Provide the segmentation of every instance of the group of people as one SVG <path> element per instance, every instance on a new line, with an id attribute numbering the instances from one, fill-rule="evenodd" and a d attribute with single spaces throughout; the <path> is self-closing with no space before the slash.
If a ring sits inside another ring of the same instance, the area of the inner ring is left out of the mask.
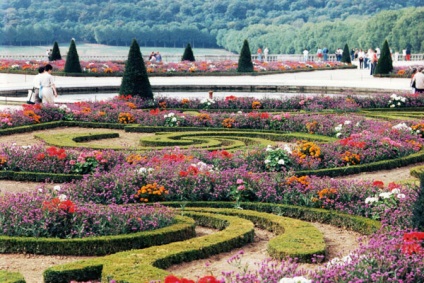
<path id="1" fill-rule="evenodd" d="M 412 89 L 413 87 L 414 93 L 424 93 L 424 75 L 423 70 L 424 72 L 424 67 L 421 67 L 417 69 L 414 68 L 412 71 L 411 85 Z"/>
<path id="2" fill-rule="evenodd" d="M 149 54 L 149 58 L 148 60 L 153 63 L 158 63 L 162 62 L 162 58 L 161 54 L 157 51 L 158 52 L 151 52 L 150 56 Z"/>
<path id="3" fill-rule="evenodd" d="M 33 82 L 33 95 L 35 95 L 34 104 L 47 103 L 51 104 L 54 103 L 54 99 L 58 96 L 54 81 L 54 77 L 51 74 L 53 69 L 52 65 L 48 64 L 43 67 L 39 67 L 38 74 L 34 77 Z"/>
<path id="4" fill-rule="evenodd" d="M 268 62 L 268 57 L 269 51 L 268 47 L 264 47 L 266 48 L 262 51 L 263 50 L 259 47 L 257 51 L 257 59 L 262 62 L 265 60 L 265 62 Z"/>

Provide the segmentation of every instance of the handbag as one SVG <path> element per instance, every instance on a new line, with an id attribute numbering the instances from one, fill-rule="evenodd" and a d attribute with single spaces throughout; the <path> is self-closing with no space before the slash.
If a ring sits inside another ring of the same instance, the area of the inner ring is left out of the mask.
<path id="1" fill-rule="evenodd" d="M 27 103 L 28 104 L 35 104 L 35 92 L 34 88 L 30 90 L 28 90 Z"/>

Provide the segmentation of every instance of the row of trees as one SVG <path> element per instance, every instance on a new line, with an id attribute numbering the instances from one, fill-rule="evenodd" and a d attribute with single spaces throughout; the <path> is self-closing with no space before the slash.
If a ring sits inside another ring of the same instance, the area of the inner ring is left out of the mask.
<path id="1" fill-rule="evenodd" d="M 217 41 L 218 45 L 223 46 L 228 50 L 235 52 L 240 49 L 240 43 L 243 39 L 248 38 L 253 51 L 260 47 L 268 47 L 273 54 L 287 54 L 300 53 L 306 48 L 311 51 L 315 51 L 319 48 L 327 47 L 332 53 L 338 48 L 343 48 L 345 42 L 349 42 L 350 47 L 366 49 L 371 48 L 381 47 L 382 42 L 386 39 L 390 42 L 392 50 L 401 52 L 410 43 L 413 53 L 424 53 L 424 20 L 424 8 L 418 8 L 416 9 L 406 9 L 398 11 L 386 11 L 382 12 L 368 20 L 358 19 L 348 19 L 344 21 L 324 22 L 313 24 L 309 23 L 297 28 L 292 25 L 273 26 L 257 25 L 253 25 L 240 30 L 233 30 L 217 34 Z"/>
<path id="2" fill-rule="evenodd" d="M 206 1 L 198 4 L 210 9 L 201 11 L 194 5 L 191 10 L 184 9 L 184 1 L 172 3 L 162 0 L 154 4 L 150 3 L 141 10 L 149 10 L 151 5 L 168 4 L 157 11 L 134 20 L 133 15 L 141 12 L 124 13 L 121 7 L 116 6 L 117 1 L 102 3 L 98 1 L 86 1 L 78 4 L 80 17 L 70 17 L 63 21 L 64 16 L 58 20 L 47 20 L 57 12 L 47 13 L 38 17 L 31 15 L 25 16 L 36 1 L 30 1 L 29 10 L 10 8 L 26 1 L 9 1 L 0 13 L 4 18 L 0 25 L 0 44 L 21 45 L 36 45 L 49 44 L 54 41 L 66 42 L 72 37 L 81 42 L 93 42 L 111 45 L 129 45 L 134 37 L 143 45 L 163 47 L 182 47 L 189 41 L 193 47 L 215 47 L 220 46 L 230 51 L 239 52 L 242 40 L 248 37 L 252 51 L 266 46 L 274 53 L 283 53 L 288 54 L 299 53 L 305 48 L 312 50 L 325 46 L 332 50 L 342 47 L 345 42 L 349 41 L 351 46 L 366 49 L 378 46 L 386 37 L 395 50 L 401 50 L 410 42 L 413 52 L 424 52 L 424 42 L 423 28 L 424 8 L 412 8 L 394 11 L 383 11 L 371 17 L 367 14 L 380 9 L 419 4 L 412 1 L 404 1 L 400 4 L 395 4 L 391 0 L 384 4 L 374 1 L 352 16 L 338 14 L 339 7 L 343 7 L 349 1 L 291 1 L 260 1 L 261 9 L 252 2 L 230 0 L 214 2 Z M 304 14 L 318 13 L 310 7 L 320 9 L 325 6 L 332 17 L 319 16 L 312 18 Z M 102 9 L 111 12 L 107 19 L 98 17 Z M 166 10 L 173 15 L 165 19 L 156 16 Z M 362 7 L 363 2 L 358 0 L 352 6 Z M 91 9 L 97 5 L 98 13 L 93 15 Z M 296 19 L 287 16 L 299 11 Z M 182 10 L 186 13 L 183 18 L 180 14 Z M 124 7 L 129 1 L 122 1 Z M 73 4 L 66 2 L 73 10 Z M 128 15 L 127 19 L 121 16 Z M 153 14 L 155 19 L 150 19 Z M 66 16 L 70 11 L 66 10 Z M 35 14 L 39 11 L 33 10 Z"/>

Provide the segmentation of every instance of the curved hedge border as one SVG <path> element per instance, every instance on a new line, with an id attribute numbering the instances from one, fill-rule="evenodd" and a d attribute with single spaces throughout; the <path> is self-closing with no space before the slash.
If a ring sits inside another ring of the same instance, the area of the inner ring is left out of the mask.
<path id="1" fill-rule="evenodd" d="M 204 258 L 240 247 L 253 241 L 254 233 L 254 226 L 252 222 L 235 217 L 222 215 L 205 213 L 189 212 L 187 214 L 196 219 L 196 222 L 202 225 L 219 229 L 225 229 L 214 234 L 200 237 L 184 241 L 176 242 L 160 246 L 156 246 L 140 250 L 132 250 L 111 255 L 99 258 L 89 259 L 73 263 L 51 267 L 44 272 L 44 283 L 50 283 L 69 282 L 65 279 L 72 279 L 72 277 L 64 277 L 64 274 L 68 276 L 71 271 L 76 275 L 83 276 L 82 269 L 94 266 L 103 266 L 103 277 L 108 276 L 112 276 L 115 281 L 124 281 L 131 283 L 148 282 L 153 279 L 162 279 L 169 274 L 163 270 L 174 264 L 191 261 Z M 81 278 L 81 280 L 91 280 L 94 278 Z"/>
<path id="2" fill-rule="evenodd" d="M 294 219 L 267 213 L 250 210 L 231 209 L 219 208 L 188 208 L 189 211 L 208 212 L 236 216 L 250 220 L 258 227 L 273 232 L 278 235 L 269 241 L 267 250 L 271 258 L 282 259 L 288 256 L 294 258 L 298 258 L 300 262 L 311 262 L 313 255 L 325 255 L 326 245 L 322 233 L 310 223 Z"/>
<path id="3" fill-rule="evenodd" d="M 0 282 L 5 283 L 26 283 L 25 279 L 24 278 L 20 273 L 14 272 L 9 272 L 4 270 L 0 270 Z"/>
<path id="4" fill-rule="evenodd" d="M 0 236 L 0 253 L 28 253 L 33 254 L 56 255 L 91 256 L 100 256 L 133 249 L 140 249 L 156 245 L 163 245 L 178 240 L 192 239 L 195 235 L 195 221 L 187 217 L 177 216 L 177 223 L 170 226 L 150 231 L 146 231 L 130 234 L 111 236 L 91 237 L 87 238 L 75 239 L 44 238 L 28 237 L 16 237 Z"/>
<path id="5" fill-rule="evenodd" d="M 381 228 L 381 223 L 378 221 L 363 217 L 342 213 L 336 211 L 323 209 L 305 207 L 281 204 L 252 202 L 241 202 L 240 204 L 243 209 L 275 214 L 281 216 L 299 219 L 306 221 L 317 222 L 327 224 L 352 230 L 365 235 L 369 235 L 375 232 Z M 199 201 L 197 202 L 184 202 L 184 206 L 188 208 L 194 207 L 199 208 L 234 208 L 234 202 L 206 201 Z M 161 204 L 169 206 L 178 207 L 182 206 L 180 202 L 161 202 Z"/>
<path id="6" fill-rule="evenodd" d="M 53 267 L 45 271 L 44 275 L 54 276 L 54 280 L 44 281 L 48 283 L 58 283 L 62 273 L 71 270 L 76 272 L 86 267 L 103 265 L 103 277 L 112 276 L 116 280 L 124 280 L 130 283 L 143 282 L 155 279 L 162 279 L 168 275 L 163 269 L 167 268 L 173 264 L 207 257 L 233 248 L 247 241 L 251 236 L 249 231 L 254 228 L 251 222 L 228 216 L 199 213 L 183 210 L 186 214 L 195 217 L 197 222 L 205 226 L 219 228 L 218 223 L 222 226 L 228 225 L 225 230 L 211 235 L 156 247 L 119 253 L 100 258 L 87 260 Z M 287 216 L 296 217 L 306 220 L 332 224 L 337 226 L 346 227 L 364 234 L 371 234 L 380 228 L 381 224 L 377 221 L 360 217 L 325 210 L 274 204 L 254 203 L 241 203 L 244 208 Z M 281 228 L 274 226 L 273 217 L 259 218 L 263 214 L 248 213 L 252 221 L 257 221 L 256 225 L 264 227 L 268 225 L 269 230 Z M 185 207 L 232 207 L 234 203 L 214 202 L 187 202 Z M 180 206 L 181 202 L 163 203 L 172 206 Z M 246 210 L 241 210 L 236 213 L 242 214 Z"/>
<path id="7" fill-rule="evenodd" d="M 314 170 L 307 170 L 297 171 L 294 173 L 298 176 L 308 175 L 325 176 L 335 177 L 362 173 L 367 172 L 382 170 L 387 170 L 405 166 L 412 164 L 418 163 L 424 161 L 424 150 L 420 151 L 407 156 L 401 157 L 395 159 L 383 160 L 365 164 L 346 166 L 348 167 L 329 168 Z"/>

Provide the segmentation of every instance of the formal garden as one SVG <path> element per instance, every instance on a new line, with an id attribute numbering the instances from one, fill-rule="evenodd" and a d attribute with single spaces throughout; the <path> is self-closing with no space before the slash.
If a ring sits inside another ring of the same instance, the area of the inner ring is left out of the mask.
<path id="1" fill-rule="evenodd" d="M 423 282 L 424 192 L 418 182 L 393 182 L 350 180 L 334 178 L 358 173 L 391 169 L 423 162 L 424 95 L 400 93 L 392 94 L 298 97 L 276 99 L 259 99 L 228 96 L 223 99 L 178 99 L 153 97 L 144 64 L 137 72 L 134 63 L 140 62 L 141 55 L 131 48 L 124 75 L 119 96 L 107 101 L 69 103 L 58 105 L 23 105 L 21 110 L 0 113 L 0 136 L 17 136 L 23 133 L 33 133 L 38 143 L 30 145 L 3 143 L 0 152 L 0 177 L 7 180 L 41 182 L 36 190 L 17 193 L 3 193 L 0 198 L 0 253 L 89 256 L 85 259 L 48 268 L 42 273 L 45 283 L 75 282 L 224 282 Z M 260 263 L 260 269 L 206 274 L 198 279 L 186 274 L 173 275 L 165 270 L 173 265 L 205 258 L 242 247 L 254 240 L 255 227 L 273 232 L 266 249 L 270 259 Z M 360 233 L 367 239 L 359 248 L 342 258 L 327 259 L 328 246 L 323 235 L 311 222 L 323 223 Z M 21 274 L 0 270 L 1 282 L 26 282 Z M 216 232 L 196 238 L 195 226 L 214 228 Z M 423 183 L 423 168 L 417 167 L 410 173 Z M 303 269 L 301 263 L 317 264 L 325 262 L 317 269 Z M 123 133 L 131 134 L 133 139 L 122 139 Z"/>

